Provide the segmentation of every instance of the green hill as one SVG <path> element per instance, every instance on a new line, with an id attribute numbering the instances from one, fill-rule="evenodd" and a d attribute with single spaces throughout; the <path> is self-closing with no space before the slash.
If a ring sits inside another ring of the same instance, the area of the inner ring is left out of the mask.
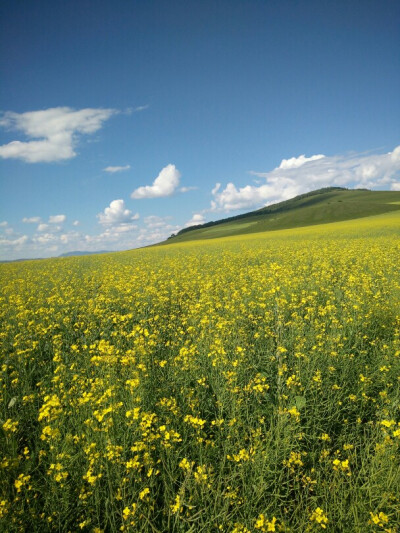
<path id="1" fill-rule="evenodd" d="M 396 210 L 400 210 L 400 191 L 372 191 L 365 189 L 352 190 L 336 187 L 330 187 L 300 195 L 295 198 L 240 215 L 206 223 L 206 224 L 185 228 L 168 239 L 162 244 L 204 239 L 210 239 L 243 234 L 285 229 L 355 219 L 377 215 Z"/>

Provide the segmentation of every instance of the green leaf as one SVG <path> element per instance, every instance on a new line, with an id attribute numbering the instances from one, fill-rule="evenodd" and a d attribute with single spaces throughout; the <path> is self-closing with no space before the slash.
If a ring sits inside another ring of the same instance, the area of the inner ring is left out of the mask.
<path id="1" fill-rule="evenodd" d="M 8 405 L 8 407 L 9 409 L 13 407 L 15 404 L 17 400 L 17 397 L 13 397 L 10 401 Z"/>
<path id="2" fill-rule="evenodd" d="M 303 396 L 296 396 L 295 399 L 296 406 L 299 411 L 305 407 L 306 403 L 306 398 Z"/>

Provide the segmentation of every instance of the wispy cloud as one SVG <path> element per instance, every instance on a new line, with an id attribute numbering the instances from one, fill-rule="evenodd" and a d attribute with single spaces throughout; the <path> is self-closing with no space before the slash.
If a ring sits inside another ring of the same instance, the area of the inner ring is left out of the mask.
<path id="1" fill-rule="evenodd" d="M 239 188 L 231 182 L 223 188 L 218 182 L 212 191 L 211 211 L 227 211 L 258 207 L 285 200 L 300 194 L 324 187 L 335 186 L 362 188 L 382 188 L 394 190 L 399 190 L 400 174 L 400 145 L 391 152 L 383 154 L 362 154 L 354 153 L 345 155 L 325 156 L 321 154 L 307 158 L 303 155 L 296 158 L 284 159 L 278 167 L 268 172 L 260 172 L 250 171 L 251 174 L 266 181 L 258 185 L 249 184 Z"/>
<path id="2" fill-rule="evenodd" d="M 35 216 L 33 217 L 24 217 L 22 220 L 23 223 L 29 223 L 33 224 L 40 223 L 41 221 L 41 217 Z"/>
<path id="3" fill-rule="evenodd" d="M 5 112 L 0 120 L 0 126 L 21 132 L 31 140 L 25 141 L 15 140 L 7 144 L 0 146 L 0 157 L 5 159 L 9 158 L 20 159 L 28 163 L 47 162 L 55 162 L 70 159 L 76 156 L 75 148 L 79 139 L 79 135 L 92 134 L 100 129 L 105 121 L 119 111 L 112 109 L 95 109 L 89 108 L 77 110 L 67 107 L 58 107 L 44 110 L 21 113 Z"/>
<path id="4" fill-rule="evenodd" d="M 181 187 L 179 190 L 179 192 L 185 193 L 193 190 L 197 190 L 199 188 L 195 186 L 189 186 L 187 187 Z"/>
<path id="5" fill-rule="evenodd" d="M 152 185 L 142 186 L 136 189 L 132 192 L 131 197 L 135 199 L 153 198 L 170 196 L 175 192 L 178 187 L 181 174 L 177 168 L 172 163 L 163 168 L 157 177 L 153 182 Z"/>
<path id="6" fill-rule="evenodd" d="M 147 103 L 146 105 L 143 105 L 135 107 L 136 108 L 131 107 L 127 108 L 124 112 L 128 115 L 146 110 L 150 107 Z"/>
<path id="7" fill-rule="evenodd" d="M 109 166 L 103 169 L 103 171 L 110 173 L 115 173 L 123 171 L 128 170 L 131 168 L 130 165 L 127 165 L 123 166 Z"/>

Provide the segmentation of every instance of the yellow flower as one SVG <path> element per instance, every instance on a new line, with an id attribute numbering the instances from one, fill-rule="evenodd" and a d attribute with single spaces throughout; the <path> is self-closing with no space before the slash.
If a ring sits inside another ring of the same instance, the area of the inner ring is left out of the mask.
<path id="1" fill-rule="evenodd" d="M 379 423 L 383 426 L 389 428 L 396 424 L 397 423 L 393 420 L 383 420 Z"/>
<path id="2" fill-rule="evenodd" d="M 287 413 L 293 418 L 297 421 L 300 421 L 300 413 L 296 407 L 294 406 L 291 408 L 286 410 Z"/>
<path id="3" fill-rule="evenodd" d="M 137 507 L 137 504 L 135 503 L 131 503 L 133 504 L 129 507 L 125 507 L 123 511 L 123 519 L 126 520 L 132 516 L 135 515 Z"/>
<path id="4" fill-rule="evenodd" d="M 179 466 L 181 468 L 184 470 L 188 471 L 193 466 L 194 462 L 189 462 L 187 458 L 185 458 L 180 461 Z"/>
<path id="5" fill-rule="evenodd" d="M 259 529 L 264 532 L 275 532 L 276 530 L 276 522 L 277 520 L 274 516 L 271 521 L 268 521 L 264 514 L 260 514 L 256 521 L 254 528 Z"/>
<path id="6" fill-rule="evenodd" d="M 202 483 L 206 481 L 208 476 L 207 475 L 205 466 L 198 466 L 195 472 L 194 471 L 194 476 L 197 483 Z"/>
<path id="7" fill-rule="evenodd" d="M 183 511 L 183 508 L 181 498 L 179 494 L 177 494 L 174 502 L 170 507 L 172 511 L 173 514 L 175 514 L 179 513 Z"/>
<path id="8" fill-rule="evenodd" d="M 32 476 L 28 475 L 20 474 L 16 480 L 15 479 L 14 485 L 17 490 L 18 493 L 21 492 L 22 488 L 30 481 L 31 477 Z"/>
<path id="9" fill-rule="evenodd" d="M 314 521 L 322 527 L 320 528 L 326 529 L 326 525 L 329 521 L 327 516 L 324 512 L 322 508 L 318 507 L 317 507 L 310 517 L 310 521 Z"/>
<path id="10" fill-rule="evenodd" d="M 150 492 L 150 489 L 147 487 L 141 491 L 139 495 L 139 499 L 143 501 L 147 497 Z"/>
<path id="11" fill-rule="evenodd" d="M 5 423 L 3 425 L 3 430 L 7 433 L 14 433 L 17 431 L 19 422 L 18 421 L 14 421 L 11 419 L 7 419 Z"/>

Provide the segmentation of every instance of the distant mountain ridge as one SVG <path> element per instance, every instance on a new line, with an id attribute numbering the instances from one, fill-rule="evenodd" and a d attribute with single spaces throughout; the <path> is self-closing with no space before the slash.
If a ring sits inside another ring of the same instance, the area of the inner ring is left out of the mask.
<path id="1" fill-rule="evenodd" d="M 175 235 L 171 235 L 163 244 L 192 240 L 216 238 L 226 236 L 290 228 L 362 218 L 400 209 L 400 191 L 373 191 L 366 189 L 348 189 L 340 187 L 327 187 L 299 195 L 293 198 L 243 214 L 182 229 Z"/>

